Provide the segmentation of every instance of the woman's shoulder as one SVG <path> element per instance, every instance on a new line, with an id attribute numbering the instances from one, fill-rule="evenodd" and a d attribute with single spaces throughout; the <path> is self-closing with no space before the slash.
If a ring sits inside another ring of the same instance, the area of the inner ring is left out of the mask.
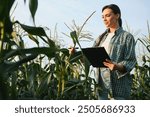
<path id="1" fill-rule="evenodd" d="M 126 30 L 122 29 L 123 34 L 126 36 L 133 37 L 133 34 L 130 32 Z"/>
<path id="2" fill-rule="evenodd" d="M 123 35 L 124 41 L 128 42 L 129 43 L 134 42 L 135 44 L 135 40 L 133 34 L 128 31 L 124 30 L 123 31 Z"/>

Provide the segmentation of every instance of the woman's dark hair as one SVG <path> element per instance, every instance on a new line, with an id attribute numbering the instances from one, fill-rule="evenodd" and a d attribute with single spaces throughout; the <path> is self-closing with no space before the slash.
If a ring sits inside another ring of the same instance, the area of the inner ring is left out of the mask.
<path id="1" fill-rule="evenodd" d="M 109 4 L 111 5 L 107 5 L 102 8 L 102 12 L 107 8 L 111 9 L 112 10 L 114 14 L 119 14 L 120 16 L 118 20 L 120 28 L 121 26 L 122 28 L 122 24 L 121 13 L 120 9 L 117 5 L 113 4 Z"/>

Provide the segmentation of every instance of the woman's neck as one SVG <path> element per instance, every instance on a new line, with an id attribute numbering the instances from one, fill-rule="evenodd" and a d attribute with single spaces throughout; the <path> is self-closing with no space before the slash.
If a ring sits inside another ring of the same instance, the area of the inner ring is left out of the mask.
<path id="1" fill-rule="evenodd" d="M 119 25 L 115 25 L 117 26 L 111 27 L 109 29 L 110 33 L 112 33 L 116 31 L 119 27 Z"/>

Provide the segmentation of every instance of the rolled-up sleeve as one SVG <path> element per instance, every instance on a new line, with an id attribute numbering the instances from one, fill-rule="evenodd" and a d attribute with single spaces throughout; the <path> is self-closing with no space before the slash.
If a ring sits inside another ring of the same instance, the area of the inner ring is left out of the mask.
<path id="1" fill-rule="evenodd" d="M 130 72 L 134 67 L 136 63 L 135 47 L 135 41 L 133 36 L 132 35 L 128 35 L 126 41 L 127 41 L 126 44 L 124 56 L 124 59 L 121 63 L 125 66 L 127 72 Z"/>
<path id="2" fill-rule="evenodd" d="M 124 59 L 119 63 L 117 64 L 122 64 L 125 68 L 126 69 L 126 73 L 123 73 L 123 74 L 118 71 L 117 72 L 118 78 L 120 78 L 124 76 L 130 72 L 134 67 L 136 63 L 136 59 L 135 48 L 135 42 L 134 38 L 130 33 L 126 38 L 125 48 L 124 51 L 125 49 L 124 54 Z"/>

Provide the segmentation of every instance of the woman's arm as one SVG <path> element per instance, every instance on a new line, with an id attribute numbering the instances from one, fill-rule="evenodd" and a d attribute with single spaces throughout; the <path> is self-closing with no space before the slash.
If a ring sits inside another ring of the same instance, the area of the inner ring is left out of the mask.
<path id="1" fill-rule="evenodd" d="M 125 73 L 126 71 L 125 67 L 121 64 L 118 64 L 114 63 L 111 61 L 107 59 L 106 60 L 106 61 L 102 63 L 111 70 L 113 70 L 111 71 L 117 70 L 122 73 Z"/>

